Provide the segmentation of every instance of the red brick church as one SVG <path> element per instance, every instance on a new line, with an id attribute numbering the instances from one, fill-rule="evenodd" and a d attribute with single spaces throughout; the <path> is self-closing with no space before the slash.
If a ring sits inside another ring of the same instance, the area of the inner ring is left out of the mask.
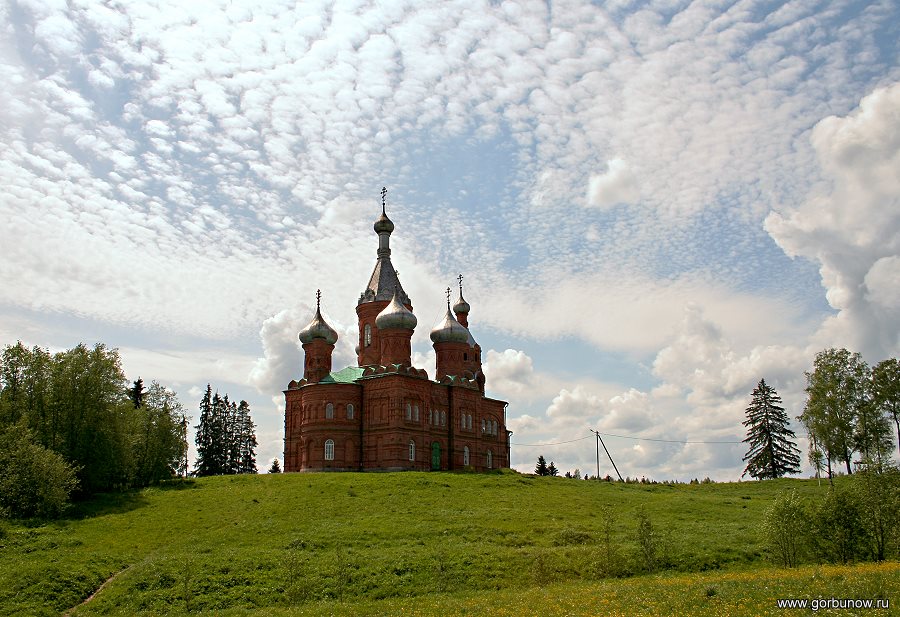
<path id="1" fill-rule="evenodd" d="M 486 397 L 480 347 L 468 329 L 469 304 L 463 299 L 460 276 L 459 297 L 451 309 L 448 289 L 446 315 L 429 333 L 437 356 L 434 379 L 423 369 L 411 366 L 411 338 L 417 324 L 410 298 L 406 294 L 390 261 L 389 240 L 395 226 L 386 215 L 382 199 L 382 214 L 373 226 L 379 241 L 375 268 L 356 306 L 360 338 L 356 349 L 358 365 L 332 372 L 332 354 L 338 335 L 324 320 L 319 309 L 320 295 L 317 291 L 317 311 L 311 323 L 298 334 L 305 354 L 303 379 L 290 381 L 286 394 L 284 471 L 440 470 L 471 469 L 478 471 L 509 467 L 509 437 L 505 423 L 506 402 Z"/>

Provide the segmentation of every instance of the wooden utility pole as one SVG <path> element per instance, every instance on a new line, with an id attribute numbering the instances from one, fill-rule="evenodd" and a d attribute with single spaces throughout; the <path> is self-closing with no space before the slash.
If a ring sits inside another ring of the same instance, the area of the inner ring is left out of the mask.
<path id="1" fill-rule="evenodd" d="M 621 475 L 614 462 L 608 450 L 605 445 L 599 432 L 595 430 L 591 429 L 591 430 L 596 436 L 598 444 L 597 453 L 597 474 L 598 480 L 600 476 L 599 467 L 599 446 L 602 445 L 605 452 L 618 476 L 619 480 L 625 482 Z"/>

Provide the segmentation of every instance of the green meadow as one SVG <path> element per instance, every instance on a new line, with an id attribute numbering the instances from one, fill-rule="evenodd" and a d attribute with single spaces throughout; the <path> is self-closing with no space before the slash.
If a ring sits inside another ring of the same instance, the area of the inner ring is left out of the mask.
<path id="1" fill-rule="evenodd" d="M 895 562 L 849 566 L 809 566 L 788 570 L 770 566 L 759 526 L 764 511 L 779 492 L 794 488 L 803 496 L 825 495 L 828 484 L 802 480 L 690 485 L 645 485 L 534 477 L 508 472 L 490 474 L 435 473 L 301 474 L 215 477 L 175 483 L 128 493 L 103 495 L 74 507 L 67 518 L 51 522 L 0 522 L 0 615 L 105 615 L 211 613 L 230 615 L 477 614 L 785 614 L 773 604 L 778 597 L 872 597 L 900 601 L 900 566 Z M 646 548 L 637 539 L 640 513 L 651 522 L 654 572 L 649 572 Z"/>

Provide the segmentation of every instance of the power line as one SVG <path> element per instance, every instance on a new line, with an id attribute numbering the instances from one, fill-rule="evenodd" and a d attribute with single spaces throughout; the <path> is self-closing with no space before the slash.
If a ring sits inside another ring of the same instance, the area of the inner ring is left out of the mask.
<path id="1" fill-rule="evenodd" d="M 510 445 L 513 445 L 525 447 L 539 447 L 559 445 L 576 442 L 592 438 L 590 437 L 584 437 L 580 438 L 566 441 L 548 443 L 534 444 L 525 444 L 510 442 Z"/>
<path id="2" fill-rule="evenodd" d="M 697 444 L 737 444 L 744 443 L 741 441 L 703 441 L 681 440 L 672 440 L 636 437 L 606 433 L 600 433 L 600 435 L 641 441 L 661 442 L 666 443 Z"/>
<path id="3" fill-rule="evenodd" d="M 744 441 L 705 441 L 683 440 L 672 440 L 638 437 L 600 432 L 599 435 L 641 441 L 688 444 L 740 444 Z M 592 438 L 590 436 L 566 441 L 546 443 L 528 444 L 510 442 L 510 445 L 525 447 L 539 447 L 561 445 L 576 442 Z"/>

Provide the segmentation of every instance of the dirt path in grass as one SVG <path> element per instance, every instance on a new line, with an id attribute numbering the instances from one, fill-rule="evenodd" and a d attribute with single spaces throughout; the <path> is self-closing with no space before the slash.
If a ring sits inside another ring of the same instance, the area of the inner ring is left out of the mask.
<path id="1" fill-rule="evenodd" d="M 74 611 L 90 602 L 95 596 L 101 592 L 120 575 L 129 569 L 131 566 L 129 565 L 113 574 L 107 579 L 89 596 L 78 605 L 67 610 L 63 613 L 63 617 L 70 617 Z"/>

